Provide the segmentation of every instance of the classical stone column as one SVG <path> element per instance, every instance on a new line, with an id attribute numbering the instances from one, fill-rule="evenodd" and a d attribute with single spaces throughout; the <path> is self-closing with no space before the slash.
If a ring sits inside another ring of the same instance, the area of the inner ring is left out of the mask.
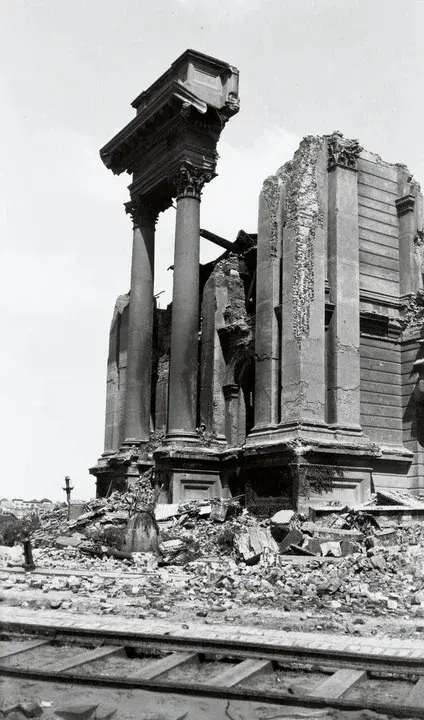
<path id="1" fill-rule="evenodd" d="M 414 240 L 416 232 L 415 203 L 416 199 L 414 194 L 408 194 L 399 198 L 395 201 L 399 222 L 399 266 L 400 294 L 401 298 L 413 294 L 415 290 L 416 279 L 414 251 Z"/>
<path id="2" fill-rule="evenodd" d="M 124 418 L 124 444 L 138 444 L 149 441 L 150 425 L 153 321 L 154 252 L 155 223 L 157 218 L 156 210 L 144 201 L 126 203 L 126 211 L 131 215 L 133 222 L 133 240 L 128 330 L 126 388 Z"/>
<path id="3" fill-rule="evenodd" d="M 168 422 L 168 438 L 181 439 L 196 438 L 198 363 L 199 302 L 199 249 L 200 227 L 200 196 L 204 183 L 211 179 L 212 175 L 189 164 L 181 165 L 177 175 L 173 180 L 176 190 L 176 199 L 177 205 L 176 218 L 173 291 L 169 391 Z"/>
<path id="4" fill-rule="evenodd" d="M 328 332 L 328 422 L 343 427 L 360 429 L 360 390 L 359 265 L 358 202 L 357 159 L 362 149 L 356 140 L 349 140 L 335 133 L 329 140 L 328 191 L 328 276 L 331 300 L 335 305 Z"/>

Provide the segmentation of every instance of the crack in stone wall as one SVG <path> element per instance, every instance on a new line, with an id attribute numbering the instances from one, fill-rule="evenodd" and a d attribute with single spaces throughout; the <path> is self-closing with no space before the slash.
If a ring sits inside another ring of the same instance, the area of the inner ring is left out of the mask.
<path id="1" fill-rule="evenodd" d="M 302 141 L 293 158 L 290 169 L 290 177 L 286 205 L 286 226 L 293 231 L 295 247 L 292 302 L 293 306 L 293 331 L 294 337 L 299 347 L 303 339 L 309 337 L 310 307 L 314 299 L 314 242 L 317 229 L 323 226 L 323 212 L 319 202 L 316 174 L 318 158 L 323 146 L 324 141 L 323 137 L 307 136 Z"/>

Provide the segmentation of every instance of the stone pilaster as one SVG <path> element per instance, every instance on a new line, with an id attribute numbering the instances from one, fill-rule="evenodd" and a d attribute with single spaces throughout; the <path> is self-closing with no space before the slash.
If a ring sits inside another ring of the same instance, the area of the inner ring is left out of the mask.
<path id="1" fill-rule="evenodd" d="M 330 299 L 334 307 L 328 330 L 328 422 L 341 428 L 360 430 L 360 369 L 359 290 L 359 253 L 357 159 L 362 149 L 356 140 L 348 140 L 336 133 L 328 139 L 329 160 L 328 173 L 328 277 L 330 288 Z"/>
<path id="2" fill-rule="evenodd" d="M 200 375 L 200 420 L 205 426 L 207 431 L 213 434 L 217 440 L 225 441 L 226 437 L 225 428 L 225 402 L 222 388 L 225 383 L 227 370 L 218 331 L 225 326 L 224 314 L 228 301 L 228 291 L 223 280 L 212 273 L 206 282 L 203 290 L 202 303 L 202 323 L 201 346 Z"/>
<path id="3" fill-rule="evenodd" d="M 188 440 L 196 438 L 198 366 L 199 298 L 199 249 L 200 227 L 200 197 L 203 185 L 212 178 L 212 174 L 187 163 L 181 166 L 177 175 L 173 180 L 176 192 L 177 211 L 176 216 L 174 269 L 169 388 L 168 423 L 167 438 L 175 440 Z"/>
<path id="4" fill-rule="evenodd" d="M 281 425 L 306 425 L 323 426 L 325 422 L 325 287 L 326 245 L 325 229 L 326 181 L 325 145 L 323 138 L 310 136 L 304 139 L 294 156 L 293 161 L 287 168 L 290 176 L 287 192 L 285 224 L 283 231 L 282 268 L 282 330 L 281 353 Z"/>
<path id="5" fill-rule="evenodd" d="M 259 197 L 256 288 L 255 371 L 255 390 L 254 431 L 277 424 L 279 420 L 279 368 L 280 350 L 279 325 L 275 309 L 280 306 L 281 266 L 281 219 L 285 201 L 284 191 L 286 176 L 282 168 L 273 176 L 266 179 Z"/>
<path id="6" fill-rule="evenodd" d="M 149 440 L 150 428 L 152 356 L 153 327 L 154 255 L 154 241 L 157 212 L 148 203 L 140 201 L 126 204 L 126 211 L 131 215 L 133 222 L 133 239 L 130 298 L 129 306 L 127 364 L 124 421 L 124 444 L 138 445 Z"/>

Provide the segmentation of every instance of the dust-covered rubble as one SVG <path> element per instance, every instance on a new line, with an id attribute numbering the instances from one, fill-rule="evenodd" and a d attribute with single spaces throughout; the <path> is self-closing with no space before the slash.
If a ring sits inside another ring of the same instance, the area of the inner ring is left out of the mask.
<path id="1" fill-rule="evenodd" d="M 201 617 L 213 613 L 242 612 L 245 607 L 303 612 L 307 610 L 345 612 L 372 617 L 383 615 L 424 619 L 424 527 L 421 523 L 385 528 L 364 508 L 355 510 L 339 507 L 323 515 L 312 512 L 309 518 L 289 510 L 280 511 L 271 518 L 257 518 L 241 507 L 238 500 L 195 501 L 171 505 L 157 505 L 153 512 L 159 531 L 158 552 L 124 553 L 102 544 L 109 530 L 109 539 L 116 539 L 116 530 L 125 534 L 136 490 L 123 495 L 115 493 L 108 499 L 97 499 L 87 503 L 87 511 L 76 520 L 66 521 L 66 508 L 59 508 L 41 517 L 41 527 L 33 533 L 35 572 L 22 573 L 18 567 L 23 561 L 17 557 L 18 546 L 0 553 L 0 577 L 8 602 L 43 603 L 42 597 L 25 599 L 21 592 L 34 590 L 43 596 L 64 592 L 67 597 L 51 597 L 47 605 L 76 611 L 84 599 L 100 613 L 121 612 L 123 608 L 131 608 L 134 613 L 151 614 L 161 617 L 177 607 L 191 607 Z M 97 550 L 88 555 L 89 548 Z"/>

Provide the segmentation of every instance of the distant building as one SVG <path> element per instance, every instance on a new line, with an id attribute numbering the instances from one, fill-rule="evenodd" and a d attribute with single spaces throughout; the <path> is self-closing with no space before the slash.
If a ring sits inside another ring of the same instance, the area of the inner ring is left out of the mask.
<path id="1" fill-rule="evenodd" d="M 46 498 L 39 500 L 36 499 L 26 500 L 22 498 L 14 498 L 10 499 L 4 498 L 0 498 L 0 513 L 12 513 L 17 517 L 23 517 L 35 513 L 40 514 L 53 507 L 55 503 L 53 503 L 50 499 Z"/>

